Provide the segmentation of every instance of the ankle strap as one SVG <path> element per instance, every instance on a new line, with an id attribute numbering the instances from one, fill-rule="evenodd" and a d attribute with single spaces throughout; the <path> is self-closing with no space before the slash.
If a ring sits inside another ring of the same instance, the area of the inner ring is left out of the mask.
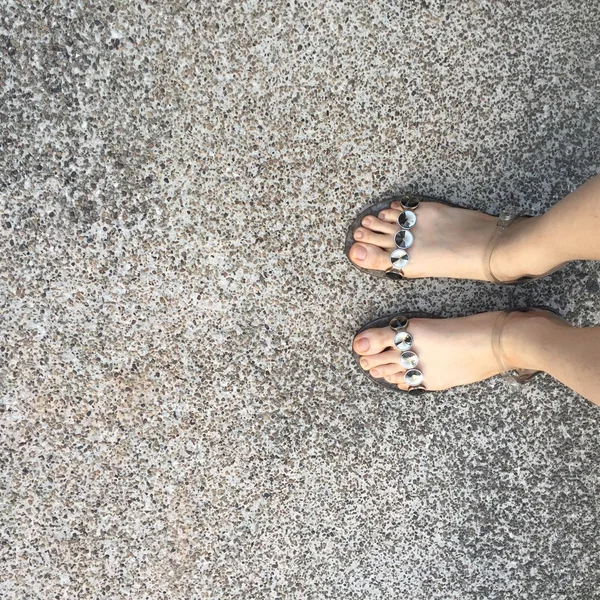
<path id="1" fill-rule="evenodd" d="M 492 348 L 499 370 L 499 374 L 509 382 L 512 386 L 519 387 L 526 383 L 542 371 L 526 369 L 511 368 L 507 366 L 504 360 L 504 355 L 502 343 L 502 335 L 507 321 L 511 313 L 516 312 L 521 312 L 540 311 L 545 312 L 558 319 L 563 320 L 554 310 L 546 307 L 533 307 L 531 308 L 523 308 L 511 309 L 501 312 L 496 319 L 492 333 Z"/>
<path id="2" fill-rule="evenodd" d="M 506 365 L 503 358 L 502 335 L 505 324 L 511 311 L 503 311 L 497 316 L 492 333 L 492 348 L 498 367 L 500 375 L 504 375 L 509 372 L 509 370 Z"/>
<path id="3" fill-rule="evenodd" d="M 500 213 L 494 232 L 489 241 L 484 255 L 483 264 L 483 270 L 488 280 L 497 284 L 503 284 L 514 283 L 519 280 L 507 281 L 500 281 L 493 273 L 491 267 L 492 255 L 502 234 L 521 217 L 521 211 L 513 212 L 503 209 Z"/>

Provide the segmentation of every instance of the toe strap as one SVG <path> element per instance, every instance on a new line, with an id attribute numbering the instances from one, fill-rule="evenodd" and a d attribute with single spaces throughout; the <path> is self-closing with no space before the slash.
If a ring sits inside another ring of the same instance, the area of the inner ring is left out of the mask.
<path id="1" fill-rule="evenodd" d="M 420 201 L 418 197 L 407 195 L 401 197 L 399 200 L 403 210 L 399 214 L 397 222 L 400 229 L 395 235 L 394 239 L 396 247 L 390 254 L 390 266 L 386 271 L 386 277 L 393 279 L 402 279 L 404 276 L 403 270 L 410 260 L 408 249 L 414 244 L 414 234 L 410 231 L 416 226 L 417 218 L 415 212 L 419 205 Z"/>
<path id="2" fill-rule="evenodd" d="M 424 384 L 424 376 L 421 370 L 416 368 L 419 363 L 419 357 L 412 349 L 414 341 L 412 334 L 408 331 L 409 323 L 409 319 L 403 315 L 399 315 L 391 319 L 389 326 L 395 332 L 394 343 L 395 348 L 400 352 L 399 363 L 406 371 L 404 375 L 404 381 L 409 386 L 408 391 L 411 395 L 419 395 L 425 392 L 426 388 Z"/>

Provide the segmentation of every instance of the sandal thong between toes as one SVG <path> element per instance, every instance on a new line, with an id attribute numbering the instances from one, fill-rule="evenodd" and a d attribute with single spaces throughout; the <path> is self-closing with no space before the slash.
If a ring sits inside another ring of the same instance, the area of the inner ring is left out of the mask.
<path id="1" fill-rule="evenodd" d="M 360 212 L 347 230 L 344 248 L 345 253 L 352 266 L 377 278 L 387 278 L 397 280 L 404 279 L 403 269 L 408 263 L 410 259 L 408 249 L 412 246 L 414 239 L 413 229 L 417 221 L 416 211 L 422 202 L 436 202 L 457 208 L 466 208 L 449 201 L 429 196 L 406 193 L 368 206 Z M 378 216 L 381 211 L 389 208 L 393 202 L 399 202 L 403 209 L 398 218 L 399 231 L 395 235 L 396 248 L 390 254 L 390 265 L 386 271 L 363 268 L 351 261 L 349 254 L 351 247 L 355 244 L 354 233 L 362 224 L 363 219 L 368 216 Z M 543 278 L 561 269 L 566 262 L 541 275 L 524 276 L 510 281 L 502 281 L 494 275 L 491 268 L 492 256 L 502 235 L 513 225 L 525 218 L 529 218 L 529 215 L 523 215 L 519 212 L 510 212 L 506 210 L 502 210 L 498 219 L 497 226 L 488 243 L 484 257 L 483 269 L 488 281 L 501 285 L 514 285 L 526 283 Z"/>

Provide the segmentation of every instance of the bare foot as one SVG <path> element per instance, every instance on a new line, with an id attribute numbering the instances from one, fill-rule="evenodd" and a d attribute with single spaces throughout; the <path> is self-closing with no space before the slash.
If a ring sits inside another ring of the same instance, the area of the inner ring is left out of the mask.
<path id="1" fill-rule="evenodd" d="M 416 211 L 417 223 L 412 231 L 415 240 L 409 250 L 410 260 L 403 270 L 405 277 L 411 278 L 428 277 L 442 277 L 487 280 L 484 270 L 484 261 L 489 241 L 495 230 L 498 218 L 473 210 L 458 208 L 435 202 L 422 202 Z M 544 274 L 553 268 L 552 258 L 542 254 L 538 256 L 527 235 L 537 217 L 520 220 L 507 229 L 500 239 L 492 255 L 492 271 L 497 278 L 503 281 L 509 281 L 528 275 Z M 350 249 L 349 256 L 353 263 L 366 269 L 386 271 L 390 265 L 390 252 L 397 247 L 393 238 L 400 229 L 396 221 L 402 209 L 400 202 L 394 202 L 389 209 L 383 211 L 377 216 L 368 216 L 363 219 L 362 224 L 354 233 L 355 244 Z"/>
<path id="2" fill-rule="evenodd" d="M 419 357 L 418 369 L 424 374 L 424 384 L 428 390 L 441 390 L 486 379 L 502 371 L 492 347 L 492 334 L 499 312 L 491 312 L 450 319 L 410 319 L 408 330 L 415 340 L 412 349 Z M 548 324 L 556 325 L 555 318 L 548 313 L 540 311 L 510 313 L 502 332 L 502 359 L 507 369 L 540 369 L 539 349 L 543 347 Z M 361 356 L 360 365 L 375 378 L 382 378 L 404 390 L 409 389 L 404 380 L 405 369 L 400 366 L 399 359 L 401 353 L 393 345 L 395 333 L 390 327 L 369 329 L 357 335 L 353 343 L 354 351 Z"/>

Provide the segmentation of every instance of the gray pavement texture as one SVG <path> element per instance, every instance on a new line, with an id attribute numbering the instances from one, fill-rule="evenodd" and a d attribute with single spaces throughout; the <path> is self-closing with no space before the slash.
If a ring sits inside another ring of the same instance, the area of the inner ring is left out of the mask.
<path id="1" fill-rule="evenodd" d="M 426 280 L 398 283 L 368 278 L 352 268 L 341 252 L 346 226 L 361 207 L 397 190 L 416 190 L 492 212 L 510 204 L 537 215 L 600 170 L 600 5 L 597 0 L 365 2 L 0 0 L 0 356 L 1 394 L 0 596 L 4 599 L 524 599 L 600 599 L 599 409 L 546 376 L 517 392 L 499 378 L 423 398 L 408 398 L 375 388 L 353 365 L 349 346 L 355 329 L 376 316 L 407 308 L 451 316 L 521 305 L 548 304 L 577 325 L 600 324 L 600 271 L 597 263 L 576 263 L 546 279 L 514 288 L 467 281 Z"/>

